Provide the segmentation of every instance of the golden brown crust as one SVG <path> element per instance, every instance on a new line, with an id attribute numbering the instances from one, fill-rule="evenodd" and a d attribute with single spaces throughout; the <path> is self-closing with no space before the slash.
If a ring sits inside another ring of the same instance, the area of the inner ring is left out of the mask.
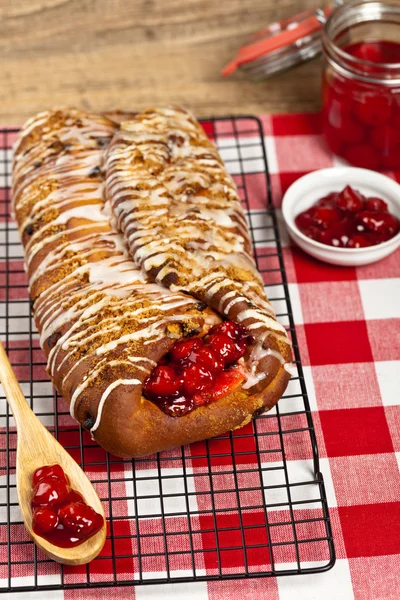
<path id="1" fill-rule="evenodd" d="M 113 423 L 112 429 L 106 426 L 99 429 L 96 435 L 96 441 L 116 456 L 127 457 L 138 457 L 217 436 L 245 425 L 253 418 L 272 408 L 282 396 L 289 380 L 290 376 L 284 368 L 280 368 L 274 380 L 260 393 L 249 396 L 240 391 L 226 396 L 220 400 L 198 408 L 179 418 L 172 417 L 159 410 L 157 406 L 143 397 L 134 397 L 127 388 L 122 395 L 114 391 L 104 413 L 104 423 Z"/>
<path id="2" fill-rule="evenodd" d="M 57 389 L 70 404 L 75 417 L 105 449 L 119 456 L 136 457 L 221 434 L 244 425 L 254 416 L 274 406 L 284 391 L 290 376 L 282 365 L 291 361 L 291 349 L 282 335 L 268 337 L 268 352 L 261 355 L 256 372 L 266 375 L 249 389 L 240 388 L 227 396 L 180 417 L 171 417 L 141 395 L 142 383 L 154 365 L 172 346 L 178 337 L 194 333 L 204 334 L 212 323 L 219 322 L 218 314 L 193 297 L 158 287 L 147 280 L 128 257 L 124 242 L 113 221 L 101 216 L 105 201 L 101 194 L 101 156 L 116 127 L 117 116 L 106 119 L 71 109 L 60 109 L 41 114 L 27 124 L 17 144 L 13 178 L 15 211 L 27 259 L 37 327 L 42 335 L 41 343 L 48 360 L 48 369 Z M 167 325 L 149 340 L 139 338 L 138 333 L 161 314 Z M 240 321 L 239 315 L 246 307 L 237 302 L 228 317 Z M 247 280 L 234 265 L 229 271 L 233 279 Z M 214 305 L 220 302 L 222 294 L 214 294 Z M 98 280 L 99 266 L 106 276 Z M 252 332 L 256 338 L 262 331 L 255 328 Z M 260 283 L 254 278 L 254 289 L 258 289 Z M 125 284 L 118 282 L 119 273 Z"/>

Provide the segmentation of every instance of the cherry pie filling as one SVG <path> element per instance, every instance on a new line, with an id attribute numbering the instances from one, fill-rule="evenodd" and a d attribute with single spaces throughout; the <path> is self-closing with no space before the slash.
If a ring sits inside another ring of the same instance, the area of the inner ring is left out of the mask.
<path id="1" fill-rule="evenodd" d="M 31 503 L 33 514 L 32 527 L 34 532 L 53 544 L 60 547 L 73 547 L 79 545 L 94 535 L 103 527 L 104 521 L 103 517 L 87 504 L 81 495 L 75 490 L 71 488 L 69 479 L 59 464 L 40 467 L 34 472 L 32 482 L 33 493 Z"/>
<path id="2" fill-rule="evenodd" d="M 386 241 L 395 236 L 399 230 L 399 220 L 388 211 L 388 207 L 385 201 L 377 197 L 366 197 L 350 186 L 346 186 L 341 192 L 333 192 L 317 201 L 313 206 L 296 217 L 295 222 L 300 231 L 308 237 L 323 244 L 345 248 L 359 248 L 376 245 Z"/>
<path id="3" fill-rule="evenodd" d="M 205 338 L 194 337 L 177 341 L 166 356 L 159 363 L 144 382 L 143 391 L 144 396 L 159 406 L 163 411 L 172 416 L 181 416 L 200 406 L 206 405 L 225 396 L 235 390 L 246 378 L 244 370 L 238 362 L 246 353 L 249 346 L 254 340 L 248 330 L 243 326 L 230 321 L 225 321 L 212 328 Z"/>

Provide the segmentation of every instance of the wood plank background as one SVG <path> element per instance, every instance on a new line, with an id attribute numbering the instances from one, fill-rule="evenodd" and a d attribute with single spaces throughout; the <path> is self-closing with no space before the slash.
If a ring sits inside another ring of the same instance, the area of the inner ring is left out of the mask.
<path id="1" fill-rule="evenodd" d="M 250 83 L 237 73 L 226 80 L 220 76 L 220 70 L 232 57 L 247 35 L 272 22 L 292 15 L 306 8 L 320 6 L 319 0 L 0 0 L 0 125 L 19 125 L 29 116 L 43 108 L 67 104 L 94 110 L 126 109 L 133 110 L 152 105 L 179 104 L 190 108 L 199 116 L 294 111 L 312 111 L 320 109 L 320 58 L 262 83 Z"/>

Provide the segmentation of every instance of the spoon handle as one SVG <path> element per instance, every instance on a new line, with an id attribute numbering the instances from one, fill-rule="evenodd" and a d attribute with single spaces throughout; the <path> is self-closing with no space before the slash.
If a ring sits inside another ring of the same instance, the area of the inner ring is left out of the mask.
<path id="1" fill-rule="evenodd" d="M 23 417 L 33 414 L 27 402 L 20 386 L 13 370 L 1 341 L 0 342 L 0 381 L 3 387 L 7 400 L 12 412 L 18 429 L 24 430 L 18 426 L 21 424 Z"/>

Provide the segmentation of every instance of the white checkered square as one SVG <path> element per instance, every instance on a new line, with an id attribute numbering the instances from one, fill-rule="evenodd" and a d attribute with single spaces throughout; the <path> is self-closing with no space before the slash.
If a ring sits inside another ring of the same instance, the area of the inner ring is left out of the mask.
<path id="1" fill-rule="evenodd" d="M 304 324 L 304 320 L 298 284 L 294 283 L 289 283 L 288 285 L 291 304 L 293 315 L 294 321 L 297 325 Z"/>
<path id="2" fill-rule="evenodd" d="M 59 585 L 62 583 L 60 574 L 42 575 L 38 574 L 38 578 L 36 583 L 33 573 L 32 576 L 18 577 L 12 577 L 11 584 L 13 589 L 32 586 L 36 585 L 41 586 L 46 586 Z M 40 600 L 64 600 L 64 590 L 50 590 L 46 591 L 40 590 Z M 12 592 L 8 597 L 17 600 L 32 600 L 35 596 L 35 594 L 31 592 Z M 7 579 L 2 579 L 0 582 L 0 589 L 8 585 Z M 8 596 L 5 595 L 2 597 L 6 598 Z"/>
<path id="3" fill-rule="evenodd" d="M 287 303 L 286 298 L 282 297 L 280 298 L 274 299 L 270 299 L 270 302 L 276 314 L 279 321 L 280 321 L 280 316 L 283 315 L 287 315 L 288 311 Z"/>
<path id="4" fill-rule="evenodd" d="M 267 507 L 274 510 L 287 510 L 289 501 L 287 491 L 285 475 L 283 466 L 283 462 L 270 462 L 262 465 L 263 470 L 262 473 L 262 481 L 264 488 L 264 497 Z"/>
<path id="5" fill-rule="evenodd" d="M 5 244 L 8 240 L 8 256 L 10 259 L 15 258 L 23 259 L 23 250 L 20 241 L 19 233 L 16 224 L 13 222 L 8 224 L 8 233 L 7 233 L 4 225 L 0 227 L 0 243 Z M 1 251 L 0 260 L 4 259 L 3 255 L 5 251 L 3 246 Z M 1 186 L 1 171 L 0 173 L 0 188 Z"/>
<path id="6" fill-rule="evenodd" d="M 265 291 L 269 300 L 271 301 L 279 298 L 284 297 L 285 294 L 283 285 L 281 284 L 277 284 L 275 285 L 268 285 L 264 286 Z"/>
<path id="7" fill-rule="evenodd" d="M 389 279 L 377 279 L 361 280 L 358 282 L 366 320 L 381 319 L 400 318 L 400 278 L 391 278 Z"/>
<path id="8" fill-rule="evenodd" d="M 342 559 L 337 561 L 333 569 L 317 575 L 312 574 L 289 577 L 281 577 L 277 578 L 279 594 L 279 600 L 320 600 L 354 600 L 349 564 L 348 559 Z M 297 565 L 286 564 L 284 568 L 296 568 Z M 301 563 L 304 568 L 315 566 L 311 564 Z"/>
<path id="9" fill-rule="evenodd" d="M 152 586 L 150 585 L 145 587 L 139 586 L 135 588 L 135 596 L 136 600 L 165 600 L 176 600 L 189 598 L 192 600 L 208 600 L 208 595 L 207 582 L 194 582 L 192 583 L 171 583 L 165 586 Z M 187 572 L 183 571 L 179 576 L 192 576 L 192 572 Z M 152 573 L 151 575 L 155 578 L 159 577 L 160 573 Z M 150 573 L 146 573 L 146 579 L 149 574 Z"/>
<path id="10" fill-rule="evenodd" d="M 217 145 L 220 154 L 228 171 L 232 175 L 238 175 L 242 173 L 262 173 L 264 170 L 264 159 L 262 153 L 262 148 L 259 137 L 249 137 L 237 140 L 233 137 L 221 138 L 217 139 Z"/>
<path id="11" fill-rule="evenodd" d="M 290 487 L 291 501 L 300 503 L 295 506 L 295 510 L 307 509 L 320 507 L 320 502 L 310 503 L 311 500 L 317 500 L 320 496 L 319 487 L 314 481 L 314 469 L 312 460 L 301 460 L 297 461 L 287 461 L 287 468 L 288 480 Z M 282 462 L 269 462 L 262 466 L 268 470 L 263 470 L 263 485 L 269 489 L 265 489 L 265 500 L 267 505 L 279 504 L 288 502 L 288 498 L 286 486 L 286 480 Z M 324 480 L 328 503 L 329 507 L 336 507 L 337 503 L 328 459 L 320 459 L 320 467 Z M 274 506 L 274 510 L 287 510 L 289 506 Z M 305 485 L 292 485 L 306 481 L 311 483 Z"/>
<path id="12" fill-rule="evenodd" d="M 379 361 L 374 363 L 381 395 L 383 405 L 388 406 L 400 405 L 399 375 L 400 373 L 400 361 Z"/>
<path id="13" fill-rule="evenodd" d="M 290 245 L 290 241 L 289 237 L 283 217 L 280 209 L 276 209 L 276 214 L 278 225 L 280 237 L 281 245 L 282 247 L 286 247 Z"/>
<path id="14" fill-rule="evenodd" d="M 300 381 L 298 376 L 293 376 L 289 383 L 285 392 L 279 402 L 279 411 L 281 415 L 297 412 L 301 412 L 305 410 L 304 400 L 303 399 Z"/>
<path id="15" fill-rule="evenodd" d="M 289 483 L 293 484 L 305 481 L 313 481 L 314 477 L 314 466 L 312 460 L 301 460 L 297 461 L 288 461 L 287 464 Z M 308 501 L 320 498 L 318 485 L 310 484 L 297 486 L 291 488 L 291 497 L 293 502 L 306 502 L 302 505 L 300 504 L 296 505 L 295 509 L 312 508 L 314 504 L 307 504 Z M 329 507 L 336 507 L 337 505 L 332 476 L 328 459 L 320 459 L 320 469 L 323 475 Z M 315 503 L 315 507 L 319 507 L 319 503 Z"/>
<path id="16" fill-rule="evenodd" d="M 264 136 L 264 142 L 266 150 L 267 156 L 268 166 L 270 174 L 274 174 L 279 173 L 278 163 L 276 153 L 275 137 L 271 136 Z"/>
<path id="17" fill-rule="evenodd" d="M 4 149 L 0 149 L 0 187 L 4 188 L 5 187 L 10 183 L 6 181 L 5 161 L 6 159 L 6 150 Z"/>
<path id="18" fill-rule="evenodd" d="M 303 372 L 309 401 L 310 407 L 312 411 L 317 411 L 318 409 L 315 389 L 311 366 L 303 366 Z"/>

